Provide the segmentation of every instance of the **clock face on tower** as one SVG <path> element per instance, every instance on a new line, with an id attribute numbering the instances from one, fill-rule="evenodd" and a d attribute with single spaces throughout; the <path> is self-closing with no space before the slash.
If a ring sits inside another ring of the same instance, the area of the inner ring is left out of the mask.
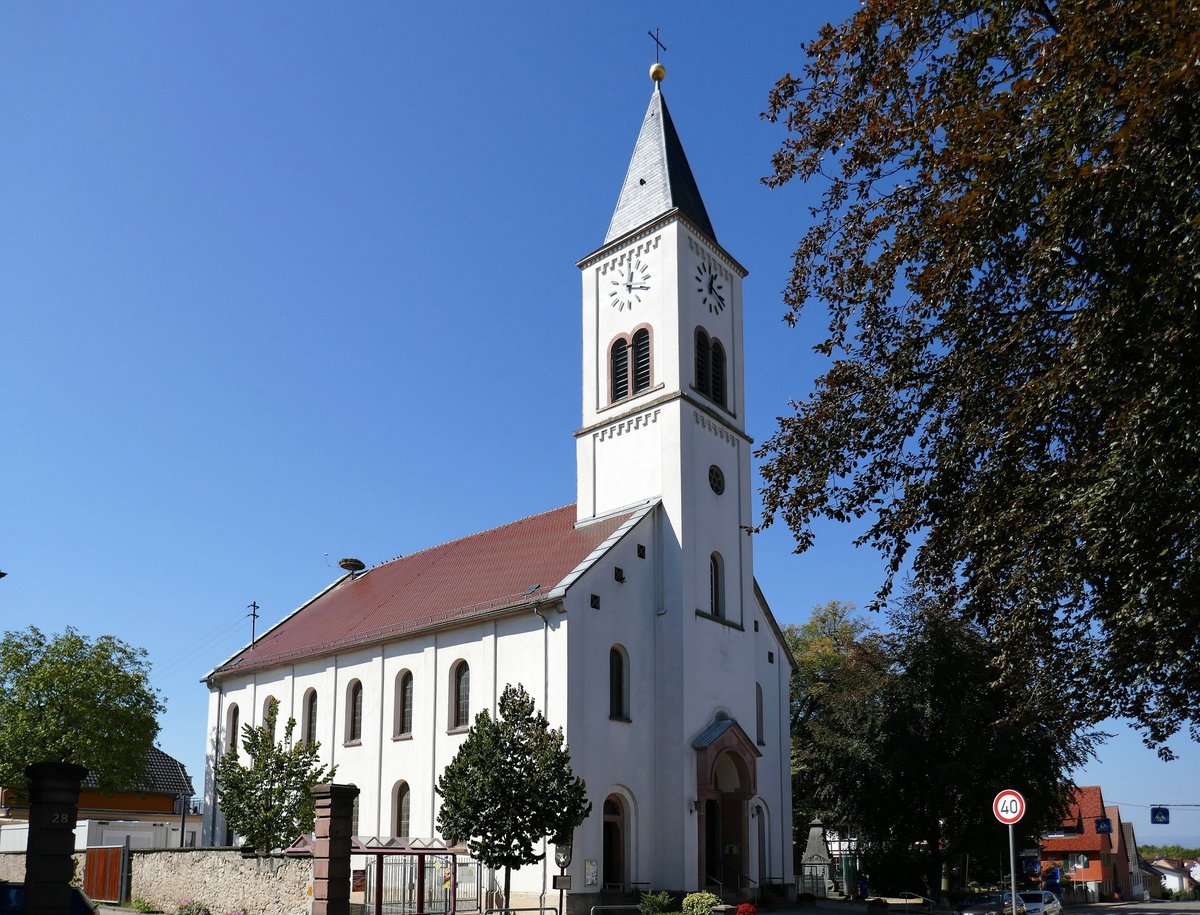
<path id="1" fill-rule="evenodd" d="M 707 260 L 701 260 L 698 265 L 695 278 L 697 283 L 697 290 L 701 297 L 701 302 L 714 314 L 719 314 L 726 306 L 724 283 L 715 265 Z"/>
<path id="2" fill-rule="evenodd" d="M 642 301 L 642 295 L 650 290 L 650 273 L 647 266 L 638 258 L 630 257 L 625 263 L 617 268 L 615 277 L 611 280 L 610 304 L 620 312 Z"/>

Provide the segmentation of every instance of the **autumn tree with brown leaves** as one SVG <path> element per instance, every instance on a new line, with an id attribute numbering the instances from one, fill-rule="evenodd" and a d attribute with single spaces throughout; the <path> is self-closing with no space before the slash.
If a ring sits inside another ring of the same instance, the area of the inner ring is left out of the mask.
<path id="1" fill-rule="evenodd" d="M 1200 735 L 1200 386 L 1195 357 L 1200 334 L 1200 2 L 1184 0 L 863 0 L 857 12 L 808 43 L 802 73 L 778 81 L 765 115 L 789 130 L 766 182 L 823 181 L 823 196 L 799 245 L 785 297 L 791 322 L 814 300 L 828 309 L 828 332 L 816 349 L 830 361 L 811 392 L 763 446 L 766 523 L 782 518 L 805 550 L 819 518 L 867 520 L 861 540 L 886 556 L 890 570 L 878 593 L 885 602 L 898 572 L 981 626 L 998 650 L 994 663 L 1016 689 L 1030 654 L 1050 659 L 1060 673 L 1065 718 L 1086 722 L 1113 715 L 1129 718 L 1159 750 L 1181 728 Z"/>

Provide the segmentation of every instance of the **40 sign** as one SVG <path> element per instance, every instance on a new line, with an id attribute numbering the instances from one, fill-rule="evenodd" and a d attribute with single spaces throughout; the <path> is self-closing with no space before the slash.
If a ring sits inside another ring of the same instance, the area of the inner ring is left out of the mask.
<path id="1" fill-rule="evenodd" d="M 1025 800 L 1019 792 L 1013 789 L 1006 789 L 997 794 L 993 802 L 993 813 L 1000 822 L 1010 826 L 1021 820 L 1025 812 Z"/>

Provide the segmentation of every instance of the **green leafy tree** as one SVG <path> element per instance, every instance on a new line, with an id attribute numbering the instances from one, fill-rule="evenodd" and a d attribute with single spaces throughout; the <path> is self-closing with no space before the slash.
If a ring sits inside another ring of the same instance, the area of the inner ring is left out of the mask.
<path id="1" fill-rule="evenodd" d="M 0 785 L 19 788 L 25 784 L 25 766 L 46 762 L 69 763 L 86 767 L 103 791 L 143 788 L 147 783 L 146 761 L 160 727 L 156 717 L 166 709 L 149 682 L 149 667 L 145 652 L 109 635 L 92 640 L 69 627 L 60 635 L 49 637 L 33 627 L 21 632 L 8 631 L 0 643 Z"/>
<path id="2" fill-rule="evenodd" d="M 827 25 L 807 47 L 803 70 L 776 83 L 765 116 L 788 127 L 767 184 L 818 180 L 823 193 L 796 254 L 785 298 L 793 324 L 813 299 L 828 310 L 828 331 L 816 347 L 829 366 L 763 447 L 765 524 L 781 517 L 805 550 L 820 518 L 866 520 L 861 542 L 879 550 L 890 565 L 878 597 L 888 599 L 895 573 L 910 569 L 917 586 L 981 625 L 1000 649 L 995 662 L 1015 690 L 1031 653 L 1054 658 L 1066 718 L 1090 722 L 1112 714 L 1129 718 L 1161 752 L 1181 726 L 1200 740 L 1200 562 L 1200 374 L 1187 367 L 1200 344 L 1200 203 L 1195 180 L 1200 171 L 1200 6 L 1191 0 L 864 0 L 845 22 Z"/>
<path id="3" fill-rule="evenodd" d="M 835 603 L 815 610 L 811 621 L 786 633 L 805 681 L 813 686 L 805 716 L 793 718 L 793 764 L 797 820 L 813 818 L 856 825 L 865 836 L 860 846 L 874 883 L 898 890 L 913 889 L 916 874 L 940 875 L 943 863 L 969 853 L 974 859 L 997 860 L 1007 840 L 991 813 L 991 800 L 1001 787 L 1018 787 L 1026 797 L 1028 812 L 1020 827 L 1034 837 L 1041 827 L 1060 821 L 1073 787 L 1069 773 L 1088 759 L 1101 734 L 1074 732 L 1029 710 L 1042 704 L 1016 699 L 1000 684 L 992 667 L 996 654 L 982 630 L 928 598 L 909 593 L 890 617 L 890 631 L 884 634 L 849 616 L 847 606 Z M 1052 670 L 1034 657 L 1023 688 L 1046 700 L 1056 686 Z"/>
<path id="4" fill-rule="evenodd" d="M 310 791 L 313 786 L 331 780 L 336 772 L 336 765 L 325 769 L 319 761 L 319 742 L 294 742 L 295 718 L 288 718 L 282 741 L 276 743 L 275 734 L 279 703 L 271 702 L 260 726 L 243 726 L 242 748 L 250 764 L 243 766 L 240 753 L 230 752 L 220 759 L 214 769 L 221 810 L 229 827 L 262 854 L 283 847 L 314 828 L 315 803 Z"/>
<path id="5" fill-rule="evenodd" d="M 444 799 L 437 818 L 441 835 L 456 841 L 466 840 L 471 854 L 489 868 L 504 868 L 504 895 L 506 907 L 509 901 L 511 869 L 540 860 L 542 856 L 534 851 L 536 843 L 547 838 L 568 837 L 586 818 L 593 807 L 586 797 L 586 784 L 572 773 L 569 754 L 560 728 L 552 728 L 522 685 L 507 685 L 499 699 L 499 718 L 493 719 L 487 710 L 480 711 L 457 754 L 438 779 L 436 791 Z"/>
<path id="6" fill-rule="evenodd" d="M 857 799 L 861 784 L 887 778 L 876 746 L 883 729 L 883 683 L 892 673 L 881 635 L 871 624 L 853 614 L 854 605 L 834 601 L 814 609 L 807 624 L 786 626 L 783 633 L 796 662 L 791 685 L 791 745 L 795 842 L 804 843 L 808 825 L 814 818 L 859 824 Z"/>

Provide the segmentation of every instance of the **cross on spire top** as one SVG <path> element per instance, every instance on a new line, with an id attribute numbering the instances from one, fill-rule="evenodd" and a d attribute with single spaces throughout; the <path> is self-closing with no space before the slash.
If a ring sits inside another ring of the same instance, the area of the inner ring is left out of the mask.
<path id="1" fill-rule="evenodd" d="M 652 38 L 656 46 L 656 63 L 659 63 L 659 55 L 660 51 L 666 52 L 667 48 L 661 41 L 659 35 L 660 30 L 657 26 L 653 32 L 647 31 L 648 36 Z"/>

